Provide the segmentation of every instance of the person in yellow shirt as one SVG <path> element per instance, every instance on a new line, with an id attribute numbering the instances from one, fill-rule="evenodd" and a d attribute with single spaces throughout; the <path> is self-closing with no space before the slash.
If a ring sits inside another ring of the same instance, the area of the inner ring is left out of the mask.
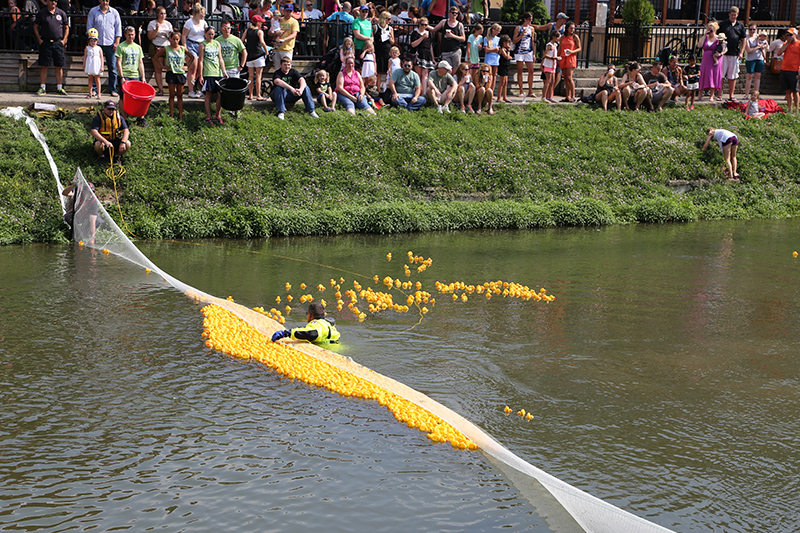
<path id="1" fill-rule="evenodd" d="M 277 36 L 274 58 L 274 67 L 277 71 L 280 67 L 281 59 L 285 57 L 292 59 L 295 45 L 295 40 L 299 31 L 299 24 L 295 18 L 293 18 L 294 7 L 290 2 L 282 6 L 281 11 L 282 16 L 279 22 L 280 26 L 280 35 Z"/>
<path id="2" fill-rule="evenodd" d="M 339 343 L 340 334 L 336 328 L 334 318 L 326 318 L 325 308 L 321 303 L 313 302 L 308 306 L 307 315 L 308 324 L 303 327 L 293 328 L 291 331 L 287 330 L 280 330 L 274 333 L 271 340 L 274 342 L 287 337 L 294 339 L 306 340 L 318 345 L 335 344 Z"/>

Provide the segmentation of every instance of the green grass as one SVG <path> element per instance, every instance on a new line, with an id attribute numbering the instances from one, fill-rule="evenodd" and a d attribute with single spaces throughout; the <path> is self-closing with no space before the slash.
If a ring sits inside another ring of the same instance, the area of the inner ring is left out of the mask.
<path id="1" fill-rule="evenodd" d="M 248 237 L 365 232 L 381 233 L 479 228 L 530 228 L 566 225 L 675 222 L 702 219 L 792 216 L 800 212 L 798 116 L 777 115 L 765 121 L 744 119 L 741 113 L 713 108 L 695 110 L 667 109 L 660 114 L 608 112 L 584 107 L 550 107 L 538 104 L 523 108 L 504 108 L 494 116 L 440 115 L 430 108 L 422 112 L 381 111 L 378 117 L 326 114 L 314 121 L 296 108 L 281 122 L 273 115 L 246 109 L 237 120 L 228 116 L 225 127 L 207 128 L 199 111 L 188 112 L 182 124 L 169 118 L 163 110 L 152 110 L 148 128 L 132 128 L 133 149 L 125 159 L 126 175 L 117 183 L 120 204 L 128 225 L 138 235 L 151 238 Z M 42 150 L 25 125 L 0 117 L 0 243 L 65 240 L 53 180 Z M 68 182 L 79 165 L 104 198 L 113 198 L 113 184 L 96 164 L 87 133 L 91 115 L 72 115 L 64 119 L 38 119 L 63 178 Z M 723 127 L 738 133 L 741 183 L 728 183 L 722 177 L 722 155 L 716 145 L 701 153 L 706 127 Z M 667 185 L 675 179 L 710 180 L 709 185 L 681 194 Z"/>

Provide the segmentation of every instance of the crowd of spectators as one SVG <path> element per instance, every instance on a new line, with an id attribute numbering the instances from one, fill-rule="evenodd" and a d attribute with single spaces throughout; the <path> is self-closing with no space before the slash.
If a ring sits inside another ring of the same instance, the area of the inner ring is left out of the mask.
<path id="1" fill-rule="evenodd" d="M 558 12 L 555 22 L 533 26 L 531 13 L 526 13 L 510 35 L 501 35 L 501 25 L 480 23 L 488 19 L 488 3 L 484 0 L 423 0 L 421 7 L 409 7 L 406 1 L 387 7 L 330 0 L 305 0 L 302 5 L 289 0 L 253 0 L 241 11 L 222 0 L 215 12 L 228 19 L 215 43 L 220 43 L 219 77 L 237 77 L 246 66 L 250 83 L 248 98 L 262 101 L 269 95 L 279 108 L 292 101 L 292 95 L 307 100 L 293 76 L 287 81 L 301 29 L 310 34 L 308 21 L 326 21 L 323 38 L 334 52 L 334 60 L 322 66 L 329 73 L 319 88 L 315 71 L 302 83 L 308 94 L 307 112 L 315 116 L 314 102 L 323 103 L 322 109 L 335 111 L 337 103 L 351 113 L 360 108 L 372 112 L 387 104 L 416 110 L 422 101 L 435 105 L 440 112 L 449 112 L 453 103 L 458 111 L 493 113 L 496 101 L 508 102 L 509 62 L 516 61 L 518 96 L 534 99 L 533 82 L 538 61 L 545 79 L 542 101 L 554 103 L 553 89 L 562 77 L 566 102 L 576 102 L 573 74 L 582 45 L 574 23 Z M 666 66 L 656 62 L 648 73 L 641 73 L 637 62 L 629 65 L 620 79 L 611 66 L 599 79 L 594 98 L 606 109 L 610 103 L 621 109 L 661 109 L 664 103 L 684 96 L 687 110 L 704 97 L 722 100 L 723 80 L 728 82 L 728 101 L 735 101 L 740 61 L 746 61 L 745 94 L 760 90 L 761 75 L 769 58 L 782 62 L 777 71 L 791 111 L 797 108 L 797 72 L 800 67 L 800 47 L 794 27 L 770 44 L 753 22 L 746 26 L 738 21 L 739 9 L 733 6 L 726 21 L 709 23 L 697 46 L 698 60 L 679 67 L 675 57 Z M 98 3 L 88 11 L 87 24 L 102 51 L 110 97 L 120 96 L 119 84 L 121 60 L 138 59 L 120 55 L 119 48 L 127 49 L 121 39 L 133 29 L 135 43 L 145 36 L 158 96 L 164 94 L 165 49 L 174 30 L 181 31 L 180 45 L 186 49 L 185 84 L 189 98 L 207 98 L 214 88 L 200 82 L 208 62 L 218 60 L 207 53 L 218 45 L 208 46 L 206 13 L 201 4 L 177 6 L 177 0 L 134 0 L 122 7 L 143 11 L 154 18 L 140 28 L 123 28 L 119 9 L 111 8 L 109 0 L 85 0 Z M 58 92 L 63 94 L 64 45 L 69 34 L 69 15 L 57 6 L 69 0 L 46 0 L 45 7 L 36 14 L 34 30 L 39 47 L 42 76 L 40 94 L 44 94 L 47 68 L 55 66 Z M 535 31 L 545 32 L 549 39 L 543 57 L 536 58 Z M 177 29 L 168 19 L 171 12 L 183 13 L 186 17 Z M 236 19 L 250 21 L 243 29 L 230 25 Z M 264 73 L 272 69 L 271 82 L 263 83 Z M 405 71 L 408 61 L 415 76 Z M 170 86 L 170 100 L 177 97 Z M 283 69 L 288 58 L 289 72 Z"/>

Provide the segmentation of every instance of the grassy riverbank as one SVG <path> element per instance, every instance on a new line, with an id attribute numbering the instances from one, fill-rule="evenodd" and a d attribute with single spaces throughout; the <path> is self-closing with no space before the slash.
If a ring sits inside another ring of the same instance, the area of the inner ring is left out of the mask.
<path id="1" fill-rule="evenodd" d="M 202 113 L 190 112 L 182 124 L 161 113 L 149 119 L 150 127 L 132 129 L 133 149 L 125 160 L 126 175 L 117 183 L 123 214 L 134 233 L 147 238 L 260 237 L 274 235 L 420 231 L 478 228 L 520 228 L 725 218 L 782 217 L 800 213 L 800 117 L 776 115 L 766 121 L 744 119 L 741 113 L 718 109 L 668 109 L 659 114 L 604 112 L 587 108 L 535 106 L 504 109 L 492 117 L 380 111 L 378 117 L 326 114 L 316 121 L 296 110 L 283 122 L 261 112 L 245 111 L 238 120 L 228 116 L 225 127 L 205 127 Z M 0 244 L 61 240 L 65 235 L 52 177 L 42 150 L 23 123 L 0 117 Z M 71 115 L 64 119 L 37 120 L 66 183 L 79 165 L 104 199 L 113 199 L 113 184 L 97 165 L 88 142 L 89 115 Z M 723 127 L 738 133 L 741 183 L 722 180 L 722 152 L 715 146 L 701 153 L 706 127 Z M 710 180 L 708 184 L 680 194 L 668 184 L 675 180 Z"/>

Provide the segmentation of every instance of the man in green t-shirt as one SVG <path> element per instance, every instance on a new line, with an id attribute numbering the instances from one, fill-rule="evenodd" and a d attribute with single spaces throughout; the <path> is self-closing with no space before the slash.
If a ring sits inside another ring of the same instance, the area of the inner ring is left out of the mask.
<path id="1" fill-rule="evenodd" d="M 117 68 L 117 72 L 121 74 L 120 81 L 120 104 L 119 102 L 120 113 L 123 117 L 127 116 L 124 110 L 124 92 L 122 89 L 123 84 L 128 81 L 144 81 L 145 77 L 145 70 L 143 60 L 143 49 L 134 41 L 136 34 L 136 29 L 131 26 L 127 26 L 124 31 L 125 41 L 119 44 L 115 52 Z M 139 117 L 137 123 L 140 125 L 145 125 L 143 117 Z"/>
<path id="2" fill-rule="evenodd" d="M 391 93 L 391 100 L 393 105 L 405 108 L 411 111 L 418 111 L 426 102 L 426 98 L 421 95 L 421 83 L 418 75 L 413 70 L 413 63 L 411 59 L 405 58 L 401 64 L 401 69 L 396 69 L 392 74 L 387 83 L 388 89 Z"/>
<path id="3" fill-rule="evenodd" d="M 214 40 L 220 43 L 223 59 L 225 64 L 228 77 L 237 78 L 244 65 L 247 60 L 247 53 L 243 42 L 237 37 L 231 33 L 231 22 L 226 20 L 222 24 L 221 29 L 222 35 Z"/>
<path id="4" fill-rule="evenodd" d="M 450 113 L 449 105 L 453 99 L 455 95 L 457 87 L 457 83 L 450 73 L 451 65 L 446 61 L 440 61 L 437 66 L 437 70 L 433 71 L 428 78 L 427 96 L 428 100 L 436 104 L 439 113 L 445 112 Z"/>
<path id="5" fill-rule="evenodd" d="M 361 5 L 358 12 L 358 17 L 353 20 L 353 36 L 354 46 L 357 52 L 363 50 L 367 41 L 372 40 L 372 21 L 367 18 L 369 13 L 369 7 L 366 5 Z"/>

